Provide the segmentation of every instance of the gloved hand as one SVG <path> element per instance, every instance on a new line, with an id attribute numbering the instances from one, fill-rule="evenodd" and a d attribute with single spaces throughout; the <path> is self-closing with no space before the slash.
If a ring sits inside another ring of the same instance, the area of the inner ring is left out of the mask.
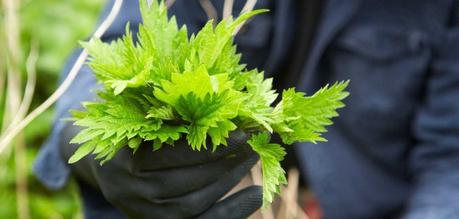
<path id="1" fill-rule="evenodd" d="M 162 219 L 173 218 L 210 218 L 228 219 L 245 218 L 262 206 L 262 189 L 258 186 L 252 186 L 242 190 L 220 201 L 218 201 L 244 177 L 259 158 L 246 143 L 247 137 L 243 132 L 238 131 L 231 134 L 228 140 L 228 147 L 221 147 L 214 152 L 210 150 L 200 151 L 194 151 L 184 142 L 177 142 L 173 147 L 166 145 L 153 153 L 151 144 L 143 144 L 135 154 L 127 147 L 120 150 L 114 158 L 101 166 L 93 156 L 89 156 L 72 165 L 72 169 L 78 178 L 101 190 L 107 200 L 131 218 L 158 218 Z M 69 145 L 69 140 L 81 129 L 70 124 L 63 131 L 60 144 L 62 157 L 66 160 L 77 150 L 77 145 Z"/>

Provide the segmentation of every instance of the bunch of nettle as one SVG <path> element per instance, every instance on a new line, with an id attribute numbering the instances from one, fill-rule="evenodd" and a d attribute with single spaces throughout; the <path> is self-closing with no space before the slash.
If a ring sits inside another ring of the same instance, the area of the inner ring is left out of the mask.
<path id="1" fill-rule="evenodd" d="M 140 5 L 143 22 L 139 27 L 138 42 L 133 42 L 133 37 L 127 25 L 125 37 L 111 43 L 105 43 L 97 39 L 82 44 L 91 56 L 89 64 L 103 89 L 97 93 L 101 100 L 94 102 L 84 102 L 84 111 L 72 111 L 76 125 L 85 127 L 70 143 L 82 144 L 68 162 L 75 162 L 90 153 L 96 154 L 96 158 L 104 162 L 111 159 L 122 147 L 130 147 L 135 152 L 143 141 L 152 144 L 152 150 L 158 150 L 182 138 L 187 140 L 190 147 L 194 150 L 210 147 L 214 150 L 219 147 L 225 147 L 229 133 L 237 129 L 244 131 L 250 136 L 247 142 L 260 157 L 262 168 L 264 205 L 271 203 L 275 193 L 279 193 L 281 185 L 286 183 L 285 172 L 281 167 L 280 162 L 285 156 L 285 150 L 280 144 L 270 143 L 270 134 L 277 133 L 285 144 L 292 144 L 296 142 L 316 142 L 325 140 L 320 134 L 326 131 L 325 126 L 332 124 L 331 118 L 338 115 L 336 110 L 345 105 L 341 102 L 348 94 L 344 90 L 349 82 L 341 82 L 323 88 L 310 97 L 292 88 L 282 91 L 282 98 L 274 107 L 272 105 L 279 95 L 272 88 L 272 79 L 264 79 L 264 74 L 256 69 L 247 69 L 245 65 L 240 63 L 240 57 L 233 42 L 233 33 L 247 19 L 266 10 L 257 10 L 242 14 L 237 18 L 224 20 L 214 27 L 211 20 L 195 35 L 188 37 L 186 26 L 179 28 L 174 17 L 168 19 L 165 4 L 154 1 L 149 7 L 145 0 Z"/>

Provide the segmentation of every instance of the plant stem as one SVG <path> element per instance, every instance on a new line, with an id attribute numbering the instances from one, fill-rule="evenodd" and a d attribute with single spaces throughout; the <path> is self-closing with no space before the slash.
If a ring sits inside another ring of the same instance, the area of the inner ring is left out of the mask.
<path id="1" fill-rule="evenodd" d="M 234 0 L 225 0 L 224 4 L 223 13 L 223 18 L 226 19 L 227 19 L 232 16 L 232 11 L 234 3 Z"/>
<path id="2" fill-rule="evenodd" d="M 25 89 L 23 98 L 21 103 L 17 110 L 17 111 L 12 121 L 9 126 L 8 125 L 7 131 L 12 129 L 13 124 L 19 123 L 18 122 L 22 119 L 23 119 L 29 109 L 31 103 L 35 88 L 36 82 L 36 70 L 35 66 L 38 59 L 38 47 L 35 42 L 31 42 L 31 50 L 27 59 L 26 65 L 27 77 L 27 83 Z"/>
<path id="3" fill-rule="evenodd" d="M 7 130 L 0 138 L 0 155 L 4 152 L 7 147 L 14 137 L 18 135 L 28 124 L 45 111 L 53 104 L 57 101 L 68 88 L 74 80 L 85 61 L 88 55 L 85 49 L 80 54 L 77 60 L 71 68 L 70 72 L 62 83 L 52 95 L 39 106 L 29 114 L 22 120 L 16 124 L 11 124 L 13 125 L 11 130 Z M 98 28 L 94 34 L 92 38 L 100 38 L 112 23 L 116 17 L 118 13 L 123 2 L 123 0 L 116 0 L 111 10 L 111 11 L 107 17 Z M 3 0 L 6 1 L 12 1 L 10 0 Z"/>
<path id="4" fill-rule="evenodd" d="M 3 121 L 4 121 L 3 125 L 5 128 L 9 121 L 13 121 L 12 116 L 15 115 L 21 117 L 17 114 L 21 104 L 21 95 L 20 48 L 20 44 L 18 5 L 19 1 L 9 0 L 4 0 L 3 3 L 6 16 L 5 19 L 5 30 L 7 46 L 7 53 L 8 65 L 7 70 L 8 74 L 7 79 L 7 100 L 5 104 L 5 111 Z M 27 157 L 25 144 L 23 135 L 19 133 L 19 137 L 15 139 L 15 150 L 14 154 L 15 164 L 15 173 L 17 208 L 17 214 L 19 219 L 30 219 L 29 206 L 27 172 Z"/>
<path id="5" fill-rule="evenodd" d="M 243 13 L 249 12 L 253 10 L 256 4 L 257 0 L 247 0 L 243 8 L 240 13 L 241 14 L 245 14 Z M 235 29 L 235 30 L 233 34 L 236 35 L 245 23 L 245 22 L 241 24 Z"/>
<path id="6" fill-rule="evenodd" d="M 216 23 L 217 25 L 218 19 L 218 13 L 216 9 L 210 1 L 211 0 L 199 0 L 199 2 L 201 6 L 205 12 L 208 17 L 208 19 L 213 21 L 213 24 L 215 28 Z"/>

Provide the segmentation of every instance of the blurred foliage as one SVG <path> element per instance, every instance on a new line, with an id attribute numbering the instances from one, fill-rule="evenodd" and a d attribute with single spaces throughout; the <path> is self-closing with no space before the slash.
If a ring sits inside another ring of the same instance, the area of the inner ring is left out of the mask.
<path id="1" fill-rule="evenodd" d="M 31 38 L 38 41 L 41 49 L 40 58 L 38 62 L 38 71 L 43 72 L 56 74 L 61 68 L 67 56 L 77 45 L 79 40 L 85 39 L 92 30 L 101 8 L 102 0 L 28 0 L 22 2 L 21 9 L 21 26 L 23 43 L 28 44 Z"/>
<path id="2" fill-rule="evenodd" d="M 33 175 L 31 168 L 38 149 L 29 147 L 27 151 L 29 192 L 29 204 L 30 218 L 82 218 L 76 187 L 74 183 L 71 184 L 66 188 L 63 191 L 55 192 L 43 188 Z M 1 162 L 0 179 L 0 202 L 2 203 L 0 209 L 0 218 L 17 218 L 17 213 L 15 187 L 14 164 L 14 159 L 8 159 Z"/>
<path id="3" fill-rule="evenodd" d="M 23 48 L 23 54 L 28 54 L 30 42 L 33 40 L 38 41 L 40 49 L 40 54 L 37 65 L 39 92 L 44 92 L 48 94 L 55 90 L 55 82 L 50 87 L 49 83 L 40 83 L 40 81 L 56 81 L 65 60 L 74 48 L 78 47 L 78 41 L 87 38 L 94 28 L 104 0 L 26 0 L 21 3 L 21 8 L 20 12 L 21 16 L 21 37 Z"/>
<path id="4" fill-rule="evenodd" d="M 35 41 L 39 46 L 39 58 L 37 64 L 37 80 L 36 89 L 32 105 L 32 109 L 42 102 L 55 90 L 60 71 L 67 57 L 78 45 L 78 41 L 86 38 L 94 28 L 104 0 L 21 0 L 19 10 L 21 37 L 21 59 L 24 64 L 30 49 L 31 42 Z M 78 199 L 76 184 L 72 183 L 61 191 L 51 191 L 43 187 L 32 174 L 32 165 L 39 148 L 46 138 L 51 128 L 53 113 L 52 109 L 44 113 L 26 128 L 24 133 L 27 147 L 27 155 L 29 202 L 30 218 L 82 218 L 81 209 Z M 15 188 L 14 155 L 10 154 L 0 158 L 0 218 L 17 218 L 17 212 Z M 4 17 L 3 9 L 0 3 L 0 75 L 5 69 L 5 46 Z M 4 92 L 0 92 L 0 114 L 0 118 L 3 118 L 4 100 Z M 25 71 L 23 71 L 23 85 L 25 82 Z"/>

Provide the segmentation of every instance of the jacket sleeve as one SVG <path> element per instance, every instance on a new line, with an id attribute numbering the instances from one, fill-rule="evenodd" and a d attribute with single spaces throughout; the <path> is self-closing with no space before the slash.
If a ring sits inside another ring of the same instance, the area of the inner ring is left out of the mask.
<path id="1" fill-rule="evenodd" d="M 96 88 L 96 81 L 88 66 L 84 64 L 71 86 L 69 88 L 58 101 L 55 108 L 55 116 L 51 133 L 44 144 L 43 144 L 35 161 L 33 169 L 36 176 L 44 185 L 51 189 L 58 189 L 64 186 L 67 182 L 70 171 L 66 161 L 62 160 L 60 153 L 59 140 L 63 129 L 68 121 L 62 119 L 70 117 L 69 110 L 81 108 L 80 101 L 85 101 L 93 99 L 91 90 Z M 68 60 L 66 67 L 64 67 L 62 76 L 65 76 L 70 69 L 77 58 L 81 50 L 77 50 Z"/>
<path id="2" fill-rule="evenodd" d="M 425 89 L 425 97 L 422 101 L 422 105 L 415 118 L 413 129 L 415 145 L 410 153 L 409 165 L 414 176 L 415 185 L 404 216 L 405 219 L 428 218 L 445 219 L 459 217 L 459 8 L 457 3 L 453 10 L 448 26 L 443 32 L 433 47 L 432 60 L 431 66 Z"/>

